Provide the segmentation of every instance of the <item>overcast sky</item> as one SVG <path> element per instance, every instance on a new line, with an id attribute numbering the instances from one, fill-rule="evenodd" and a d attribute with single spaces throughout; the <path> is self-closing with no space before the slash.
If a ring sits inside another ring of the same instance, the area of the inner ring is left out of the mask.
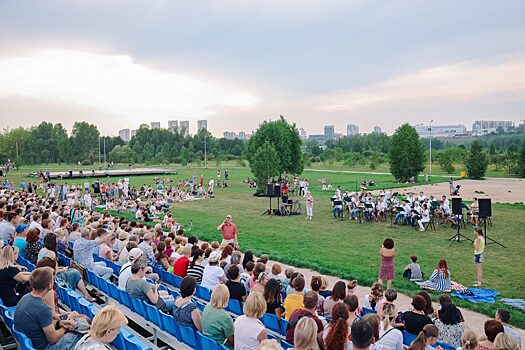
<path id="1" fill-rule="evenodd" d="M 525 120 L 525 1 L 416 1 L 244 0 L 212 1 L 96 0 L 82 1 L 0 0 L 0 117 L 3 127 L 32 126 L 42 121 L 61 122 L 69 130 L 76 119 L 97 124 L 102 133 L 114 135 L 122 128 L 136 128 L 142 123 L 160 121 L 164 127 L 170 119 L 190 120 L 190 132 L 195 132 L 197 119 L 207 119 L 209 131 L 218 136 L 224 131 L 253 131 L 262 120 L 284 115 L 311 134 L 322 133 L 322 125 L 336 125 L 336 132 L 346 133 L 346 123 L 358 124 L 362 132 L 369 132 L 377 124 L 390 134 L 401 122 L 442 124 L 463 123 L 469 130 L 476 119 Z"/>

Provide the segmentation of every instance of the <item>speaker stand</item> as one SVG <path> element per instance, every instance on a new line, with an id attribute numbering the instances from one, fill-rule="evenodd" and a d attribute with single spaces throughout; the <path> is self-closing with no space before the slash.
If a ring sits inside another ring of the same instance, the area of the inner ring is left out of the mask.
<path id="1" fill-rule="evenodd" d="M 269 215 L 269 216 L 273 215 L 272 206 L 272 198 L 271 196 L 267 196 L 269 197 L 269 209 L 265 210 L 262 214 L 263 215 Z"/>
<path id="2" fill-rule="evenodd" d="M 473 240 L 460 233 L 461 222 L 459 218 L 458 217 L 457 229 L 457 233 L 448 240 L 451 241 L 451 242 L 449 246 L 450 248 L 454 242 L 458 242 L 461 243 L 461 237 L 465 238 L 464 239 L 473 243 Z M 463 216 L 462 215 L 461 220 L 463 220 Z"/>
<path id="3" fill-rule="evenodd" d="M 489 216 L 485 218 L 479 218 L 480 222 L 481 220 L 484 226 L 484 231 L 485 241 L 487 245 L 490 244 L 497 244 L 504 248 L 508 248 L 506 246 L 491 238 L 487 235 L 487 220 L 492 228 L 492 224 Z"/>

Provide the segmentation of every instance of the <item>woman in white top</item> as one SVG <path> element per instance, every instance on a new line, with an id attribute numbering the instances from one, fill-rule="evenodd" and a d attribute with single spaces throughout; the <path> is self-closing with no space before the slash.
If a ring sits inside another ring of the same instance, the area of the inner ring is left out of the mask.
<path id="1" fill-rule="evenodd" d="M 422 232 L 426 230 L 425 229 L 423 223 L 431 222 L 430 221 L 430 215 L 427 204 L 425 204 L 427 203 L 423 204 L 423 210 L 421 210 L 421 219 L 418 220 L 418 223 L 420 227 L 420 231 Z"/>
<path id="2" fill-rule="evenodd" d="M 211 290 L 216 286 L 221 283 L 226 283 L 227 281 L 224 271 L 219 265 L 220 255 L 218 252 L 212 252 L 209 257 L 208 264 L 204 268 L 202 277 L 201 286 L 207 288 Z"/>
<path id="3" fill-rule="evenodd" d="M 397 316 L 397 312 L 396 307 L 392 304 L 384 304 L 382 310 L 382 324 L 380 328 L 380 337 L 376 344 L 386 350 L 403 350 L 403 336 L 401 331 L 393 327 Z"/>
<path id="4" fill-rule="evenodd" d="M 127 324 L 127 320 L 120 310 L 113 306 L 106 306 L 96 314 L 92 322 L 89 332 L 85 335 L 80 340 L 75 346 L 75 350 L 102 350 L 107 349 L 106 345 L 110 344 L 118 335 L 122 327 Z"/>
<path id="5" fill-rule="evenodd" d="M 234 323 L 234 350 L 254 350 L 262 340 L 267 339 L 267 334 L 264 324 L 259 320 L 266 312 L 266 302 L 264 297 L 261 293 L 253 292 L 248 296 L 243 309 L 244 315 L 238 317 Z"/>

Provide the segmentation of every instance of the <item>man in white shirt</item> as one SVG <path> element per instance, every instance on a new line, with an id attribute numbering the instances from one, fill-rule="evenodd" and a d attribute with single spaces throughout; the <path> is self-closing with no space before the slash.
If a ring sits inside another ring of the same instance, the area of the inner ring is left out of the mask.
<path id="1" fill-rule="evenodd" d="M 86 208 L 91 211 L 93 209 L 92 204 L 93 204 L 91 196 L 89 190 L 86 190 L 84 195 L 83 197 L 85 205 Z"/>

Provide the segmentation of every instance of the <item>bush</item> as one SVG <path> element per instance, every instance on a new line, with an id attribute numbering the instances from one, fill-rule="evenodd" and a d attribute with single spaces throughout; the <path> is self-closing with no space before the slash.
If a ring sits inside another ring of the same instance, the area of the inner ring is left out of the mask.
<path id="1" fill-rule="evenodd" d="M 81 160 L 81 165 L 86 166 L 94 164 L 91 162 L 93 161 L 91 161 L 87 159 L 82 161 Z"/>

